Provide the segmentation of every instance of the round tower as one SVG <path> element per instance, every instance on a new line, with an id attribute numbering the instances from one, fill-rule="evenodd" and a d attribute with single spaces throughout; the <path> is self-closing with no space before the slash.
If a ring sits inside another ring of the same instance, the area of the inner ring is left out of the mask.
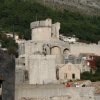
<path id="1" fill-rule="evenodd" d="M 47 19 L 43 21 L 40 21 L 32 22 L 30 26 L 32 31 L 32 35 L 31 33 L 32 37 L 32 40 L 35 41 L 39 41 L 50 40 L 51 36 L 51 32 L 52 20 L 51 19 Z"/>

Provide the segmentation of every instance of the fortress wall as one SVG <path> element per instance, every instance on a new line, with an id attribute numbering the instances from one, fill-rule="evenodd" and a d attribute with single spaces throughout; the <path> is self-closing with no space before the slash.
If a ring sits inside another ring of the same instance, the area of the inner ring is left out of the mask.
<path id="1" fill-rule="evenodd" d="M 30 72 L 29 77 L 29 83 L 32 84 L 41 84 L 54 83 L 55 80 L 56 82 L 56 69 L 55 65 L 56 67 L 55 63 L 56 65 L 55 60 L 56 59 L 54 55 L 45 55 L 47 56 L 41 55 L 33 55 L 29 57 L 29 66 L 28 64 L 29 68 L 29 74 Z"/>
<path id="2" fill-rule="evenodd" d="M 31 53 L 32 49 L 31 51 L 32 47 L 32 43 L 33 42 L 29 41 L 25 43 L 25 55 L 27 55 L 31 54 Z"/>
<path id="3" fill-rule="evenodd" d="M 70 48 L 71 52 L 70 50 L 71 54 L 77 55 L 77 56 L 81 53 L 94 53 L 96 55 L 100 56 L 100 45 L 94 44 L 86 44 L 79 43 L 75 44 L 70 44 Z"/>
<path id="4" fill-rule="evenodd" d="M 39 28 L 32 29 L 32 40 L 36 41 L 41 40 L 50 40 L 51 36 L 51 27 L 37 27 Z"/>
<path id="5" fill-rule="evenodd" d="M 52 23 L 52 20 L 51 19 L 47 19 L 42 21 L 37 21 L 33 22 L 30 24 L 30 28 L 33 29 L 39 27 L 51 27 Z"/>
<path id="6" fill-rule="evenodd" d="M 30 26 L 32 30 L 32 40 L 36 41 L 41 40 L 50 40 L 51 36 L 51 32 L 52 20 L 51 19 L 47 19 L 43 21 L 40 21 L 32 22 Z"/>
<path id="7" fill-rule="evenodd" d="M 21 43 L 18 45 L 18 51 L 19 55 L 21 55 L 25 54 L 25 42 Z"/>
<path id="8" fill-rule="evenodd" d="M 37 51 L 39 55 L 41 53 L 43 52 L 43 44 L 44 43 L 40 42 L 35 41 L 37 42 L 33 41 L 35 42 L 31 41 L 27 41 L 25 44 L 25 55 L 30 55 L 36 53 Z M 39 53 L 39 52 L 40 52 L 40 53 Z"/>
<path id="9" fill-rule="evenodd" d="M 54 24 L 53 23 L 51 28 L 52 30 L 51 29 L 52 34 L 52 38 L 54 38 L 59 39 L 59 35 L 60 25 L 60 23 L 58 22 Z"/>
<path id="10" fill-rule="evenodd" d="M 66 88 L 65 85 L 56 85 L 58 84 L 54 85 L 55 84 L 51 85 L 50 84 L 48 85 L 37 85 L 33 86 L 35 85 L 29 85 L 31 86 L 27 85 L 23 84 L 24 85 L 20 85 L 16 86 L 15 99 L 16 100 L 26 100 L 24 99 L 20 99 L 23 98 L 32 98 L 29 100 L 49 100 L 47 99 L 52 100 L 70 100 L 68 99 L 73 100 L 94 100 L 94 88 L 92 87 L 82 87 L 78 88 L 74 87 Z M 61 97 L 64 97 L 65 96 L 66 98 L 61 99 Z M 34 99 L 35 98 L 37 99 Z M 43 98 L 45 99 L 42 99 Z"/>

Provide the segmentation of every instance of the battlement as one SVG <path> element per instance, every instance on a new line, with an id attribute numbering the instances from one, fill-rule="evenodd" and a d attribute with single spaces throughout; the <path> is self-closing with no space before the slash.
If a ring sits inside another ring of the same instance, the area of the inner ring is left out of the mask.
<path id="1" fill-rule="evenodd" d="M 60 24 L 61 23 L 57 22 L 54 24 L 52 24 L 52 20 L 48 18 L 48 19 L 45 20 L 32 22 L 30 25 L 30 27 L 32 31 L 32 40 L 36 41 L 41 40 L 50 40 L 51 38 L 55 39 L 59 39 L 59 36 Z"/>
<path id="2" fill-rule="evenodd" d="M 30 25 L 31 30 L 32 29 L 40 27 L 51 27 L 52 25 L 52 20 L 48 18 L 48 19 L 45 20 L 32 22 Z"/>

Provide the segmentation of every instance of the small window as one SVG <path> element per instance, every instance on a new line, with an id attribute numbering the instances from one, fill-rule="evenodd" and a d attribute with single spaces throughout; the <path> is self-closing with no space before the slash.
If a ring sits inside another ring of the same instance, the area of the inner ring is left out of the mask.
<path id="1" fill-rule="evenodd" d="M 72 74 L 72 79 L 75 79 L 75 74 Z"/>
<path id="2" fill-rule="evenodd" d="M 59 69 L 56 69 L 56 79 L 59 80 Z"/>
<path id="3" fill-rule="evenodd" d="M 64 73 L 64 79 L 67 79 L 67 73 Z"/>
<path id="4" fill-rule="evenodd" d="M 25 70 L 24 73 L 24 77 L 25 81 L 28 81 L 29 79 L 29 74 L 27 70 Z"/>
<path id="5" fill-rule="evenodd" d="M 51 38 L 53 35 L 53 33 L 51 33 Z"/>
<path id="6" fill-rule="evenodd" d="M 22 64 L 25 66 L 25 63 Z"/>

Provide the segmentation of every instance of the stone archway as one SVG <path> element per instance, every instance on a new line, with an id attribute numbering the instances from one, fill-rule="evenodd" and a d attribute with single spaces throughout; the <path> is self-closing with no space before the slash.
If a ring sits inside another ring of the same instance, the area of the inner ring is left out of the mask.
<path id="1" fill-rule="evenodd" d="M 51 49 L 51 54 L 54 55 L 61 55 L 61 48 L 57 46 L 53 46 Z"/>
<path id="2" fill-rule="evenodd" d="M 63 50 L 63 54 L 66 55 L 68 55 L 70 51 L 68 50 L 70 49 L 66 48 Z"/>

